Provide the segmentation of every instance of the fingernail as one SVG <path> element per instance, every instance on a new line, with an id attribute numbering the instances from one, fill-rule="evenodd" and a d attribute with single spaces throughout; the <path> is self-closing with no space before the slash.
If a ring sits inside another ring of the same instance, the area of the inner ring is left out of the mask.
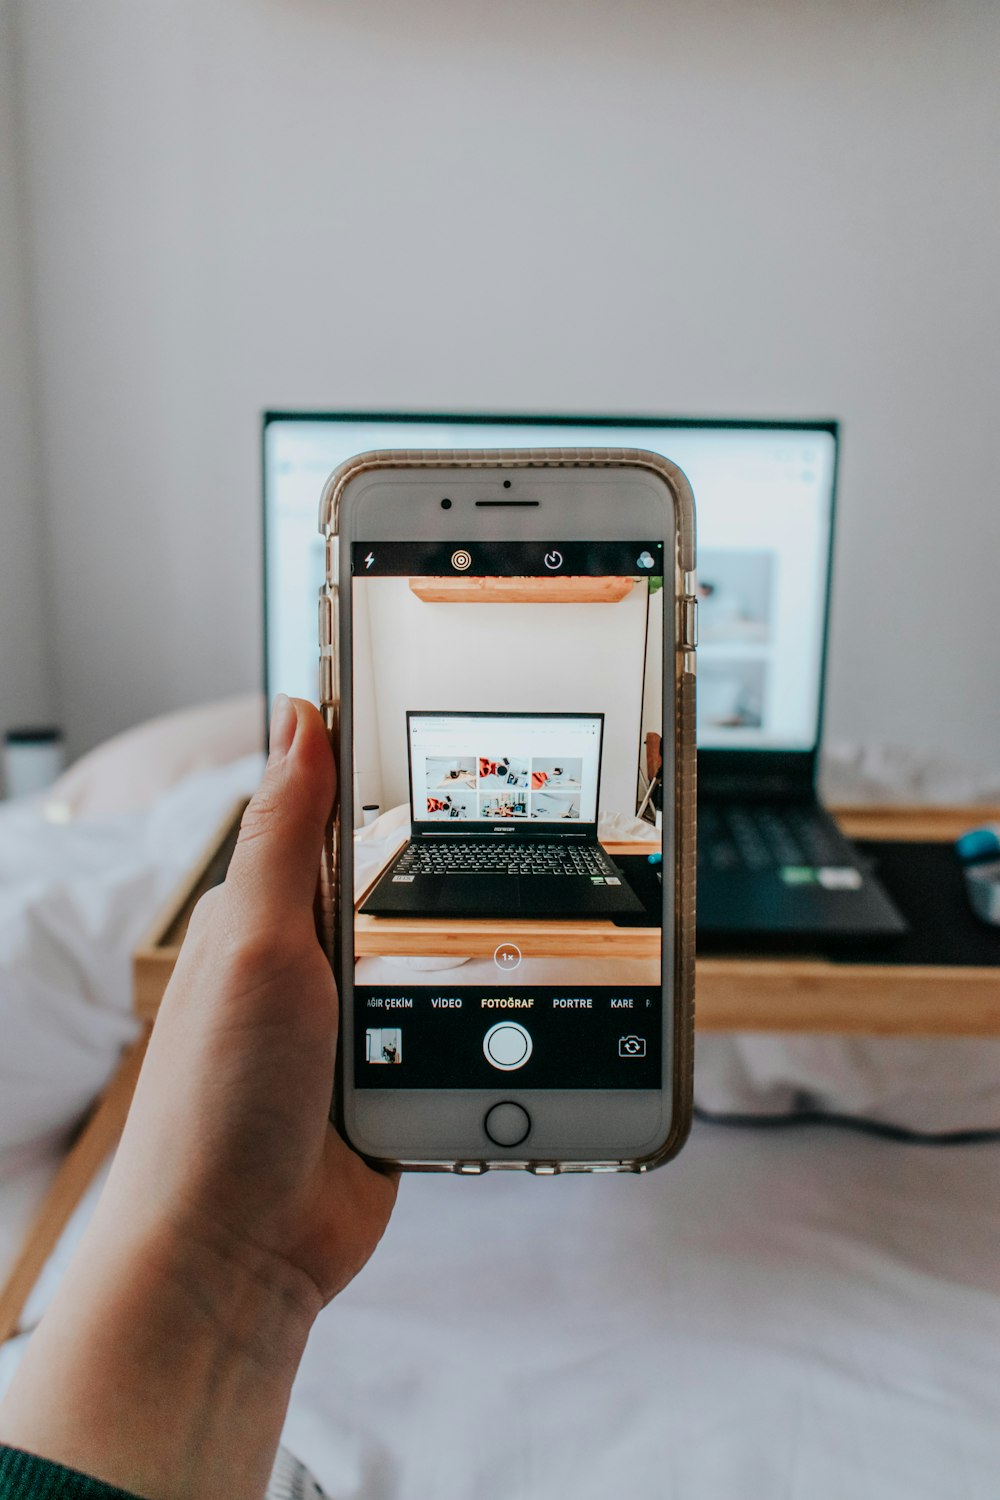
<path id="1" fill-rule="evenodd" d="M 269 746 L 270 758 L 275 761 L 286 755 L 292 744 L 297 726 L 297 714 L 294 706 L 289 697 L 283 693 L 279 693 L 275 698 L 272 708 L 270 727 Z"/>

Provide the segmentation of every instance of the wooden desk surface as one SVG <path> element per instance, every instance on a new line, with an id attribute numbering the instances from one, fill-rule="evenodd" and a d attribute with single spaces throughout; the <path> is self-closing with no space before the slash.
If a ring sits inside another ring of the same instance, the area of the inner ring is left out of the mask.
<path id="1" fill-rule="evenodd" d="M 742 956 L 704 957 L 697 960 L 696 1004 L 697 1026 L 700 1031 L 763 1031 L 925 1036 L 965 1035 L 1000 1036 L 1000 968 L 841 963 L 811 956 L 771 957 L 749 954 Z M 978 823 L 1000 820 L 1000 809 L 983 806 L 959 807 L 855 806 L 833 808 L 839 825 L 848 837 L 863 840 L 949 842 Z"/>

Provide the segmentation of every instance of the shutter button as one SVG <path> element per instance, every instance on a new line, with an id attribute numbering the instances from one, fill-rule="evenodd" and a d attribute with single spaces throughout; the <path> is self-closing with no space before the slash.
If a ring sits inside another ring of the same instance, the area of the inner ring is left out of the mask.
<path id="1" fill-rule="evenodd" d="M 533 1046 L 530 1033 L 518 1023 L 511 1020 L 504 1020 L 490 1027 L 483 1040 L 483 1047 L 486 1058 L 497 1069 L 507 1071 L 519 1069 L 526 1063 L 532 1054 Z"/>

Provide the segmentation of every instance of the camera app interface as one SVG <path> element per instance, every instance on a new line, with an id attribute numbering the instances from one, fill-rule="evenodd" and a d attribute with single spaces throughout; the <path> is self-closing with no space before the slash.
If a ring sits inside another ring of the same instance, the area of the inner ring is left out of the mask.
<path id="1" fill-rule="evenodd" d="M 640 539 L 622 542 L 354 543 L 352 550 L 354 801 L 354 1075 L 359 1088 L 524 1088 L 658 1088 L 662 1070 L 662 923 L 663 543 Z"/>

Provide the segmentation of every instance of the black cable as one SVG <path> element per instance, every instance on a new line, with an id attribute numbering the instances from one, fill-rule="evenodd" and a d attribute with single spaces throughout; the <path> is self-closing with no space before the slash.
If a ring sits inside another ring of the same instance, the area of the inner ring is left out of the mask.
<path id="1" fill-rule="evenodd" d="M 1000 1141 L 1000 1129 L 974 1129 L 946 1132 L 923 1132 L 871 1119 L 815 1110 L 804 1110 L 782 1115 L 765 1115 L 734 1113 L 717 1113 L 695 1106 L 693 1112 L 696 1121 L 728 1127 L 774 1129 L 809 1125 L 830 1126 L 854 1131 L 898 1142 L 934 1146 L 959 1146 Z"/>

